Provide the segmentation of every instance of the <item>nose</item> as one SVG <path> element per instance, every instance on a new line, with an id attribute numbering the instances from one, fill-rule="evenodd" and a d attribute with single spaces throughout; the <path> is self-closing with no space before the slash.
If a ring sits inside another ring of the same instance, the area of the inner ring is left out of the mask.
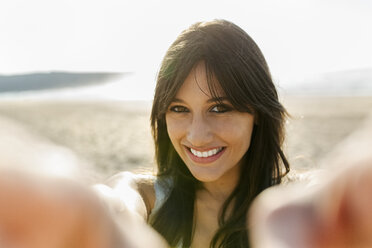
<path id="1" fill-rule="evenodd" d="M 188 128 L 187 133 L 187 139 L 190 144 L 196 147 L 202 147 L 209 144 L 213 141 L 213 135 L 211 123 L 202 115 L 196 115 L 198 116 L 193 116 L 192 120 Z"/>

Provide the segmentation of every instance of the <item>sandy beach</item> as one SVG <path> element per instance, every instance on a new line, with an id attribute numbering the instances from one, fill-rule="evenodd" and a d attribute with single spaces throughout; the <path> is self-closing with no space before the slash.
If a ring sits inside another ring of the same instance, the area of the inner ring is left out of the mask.
<path id="1" fill-rule="evenodd" d="M 20 161 L 26 167 L 41 163 L 38 158 L 54 153 L 58 155 L 56 159 L 49 162 L 50 166 L 58 164 L 59 167 L 70 168 L 72 163 L 80 169 L 73 172 L 85 175 L 89 183 L 101 181 L 117 172 L 124 170 L 137 171 L 155 171 L 153 162 L 154 152 L 150 129 L 149 114 L 151 106 L 150 102 L 93 101 L 12 100 L 0 100 L 0 122 L 2 139 L 0 145 L 8 148 L 5 153 L 7 158 L 16 157 L 23 157 Z M 286 123 L 286 135 L 285 150 L 291 164 L 294 173 L 302 173 L 318 169 L 324 166 L 321 162 L 332 150 L 363 126 L 371 114 L 372 106 L 372 97 L 319 97 L 285 96 L 281 99 L 291 116 Z M 41 152 L 37 147 L 41 145 L 50 148 Z M 70 159 L 63 160 L 67 152 Z M 45 170 L 48 164 L 39 168 Z"/>

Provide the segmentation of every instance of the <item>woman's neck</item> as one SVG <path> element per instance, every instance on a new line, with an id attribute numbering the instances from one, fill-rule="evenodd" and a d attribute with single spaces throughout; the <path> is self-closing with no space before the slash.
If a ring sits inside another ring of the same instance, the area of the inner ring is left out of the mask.
<path id="1" fill-rule="evenodd" d="M 239 181 L 241 169 L 240 166 L 236 166 L 230 170 L 223 175 L 222 177 L 215 181 L 209 182 L 203 182 L 202 184 L 203 186 L 201 190 L 205 191 L 207 193 L 214 199 L 223 202 L 229 197 L 236 187 Z"/>

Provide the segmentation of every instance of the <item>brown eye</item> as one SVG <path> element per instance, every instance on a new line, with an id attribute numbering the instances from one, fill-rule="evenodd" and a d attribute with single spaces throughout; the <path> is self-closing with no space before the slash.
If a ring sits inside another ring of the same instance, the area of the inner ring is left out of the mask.
<path id="1" fill-rule="evenodd" d="M 212 112 L 219 113 L 224 113 L 232 110 L 232 108 L 224 104 L 219 104 L 214 106 L 213 106 L 210 111 Z"/>
<path id="2" fill-rule="evenodd" d="M 182 113 L 189 112 L 189 111 L 186 107 L 182 106 L 172 106 L 170 109 L 170 111 L 177 113 Z"/>

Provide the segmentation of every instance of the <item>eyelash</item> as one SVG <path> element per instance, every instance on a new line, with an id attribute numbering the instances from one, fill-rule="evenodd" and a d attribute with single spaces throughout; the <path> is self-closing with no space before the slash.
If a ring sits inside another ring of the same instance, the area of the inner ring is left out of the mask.
<path id="1" fill-rule="evenodd" d="M 170 111 L 177 113 L 182 113 L 189 112 L 189 111 L 186 107 L 177 105 L 178 106 L 174 106 L 170 107 Z M 180 110 L 181 109 L 183 110 Z"/>
<path id="2" fill-rule="evenodd" d="M 222 113 L 228 112 L 232 110 L 232 107 L 229 106 L 225 104 L 219 104 L 215 105 L 210 108 L 210 112 L 217 113 L 217 114 Z M 178 105 L 170 107 L 170 111 L 177 113 L 185 113 L 190 112 L 186 107 Z M 222 110 L 212 110 L 216 108 L 222 108 Z"/>
<path id="3" fill-rule="evenodd" d="M 228 112 L 232 110 L 232 107 L 229 106 L 225 104 L 216 104 L 218 105 L 214 105 L 210 110 L 212 112 L 219 113 L 223 113 Z M 222 108 L 222 110 L 218 111 L 213 111 L 214 108 Z"/>

